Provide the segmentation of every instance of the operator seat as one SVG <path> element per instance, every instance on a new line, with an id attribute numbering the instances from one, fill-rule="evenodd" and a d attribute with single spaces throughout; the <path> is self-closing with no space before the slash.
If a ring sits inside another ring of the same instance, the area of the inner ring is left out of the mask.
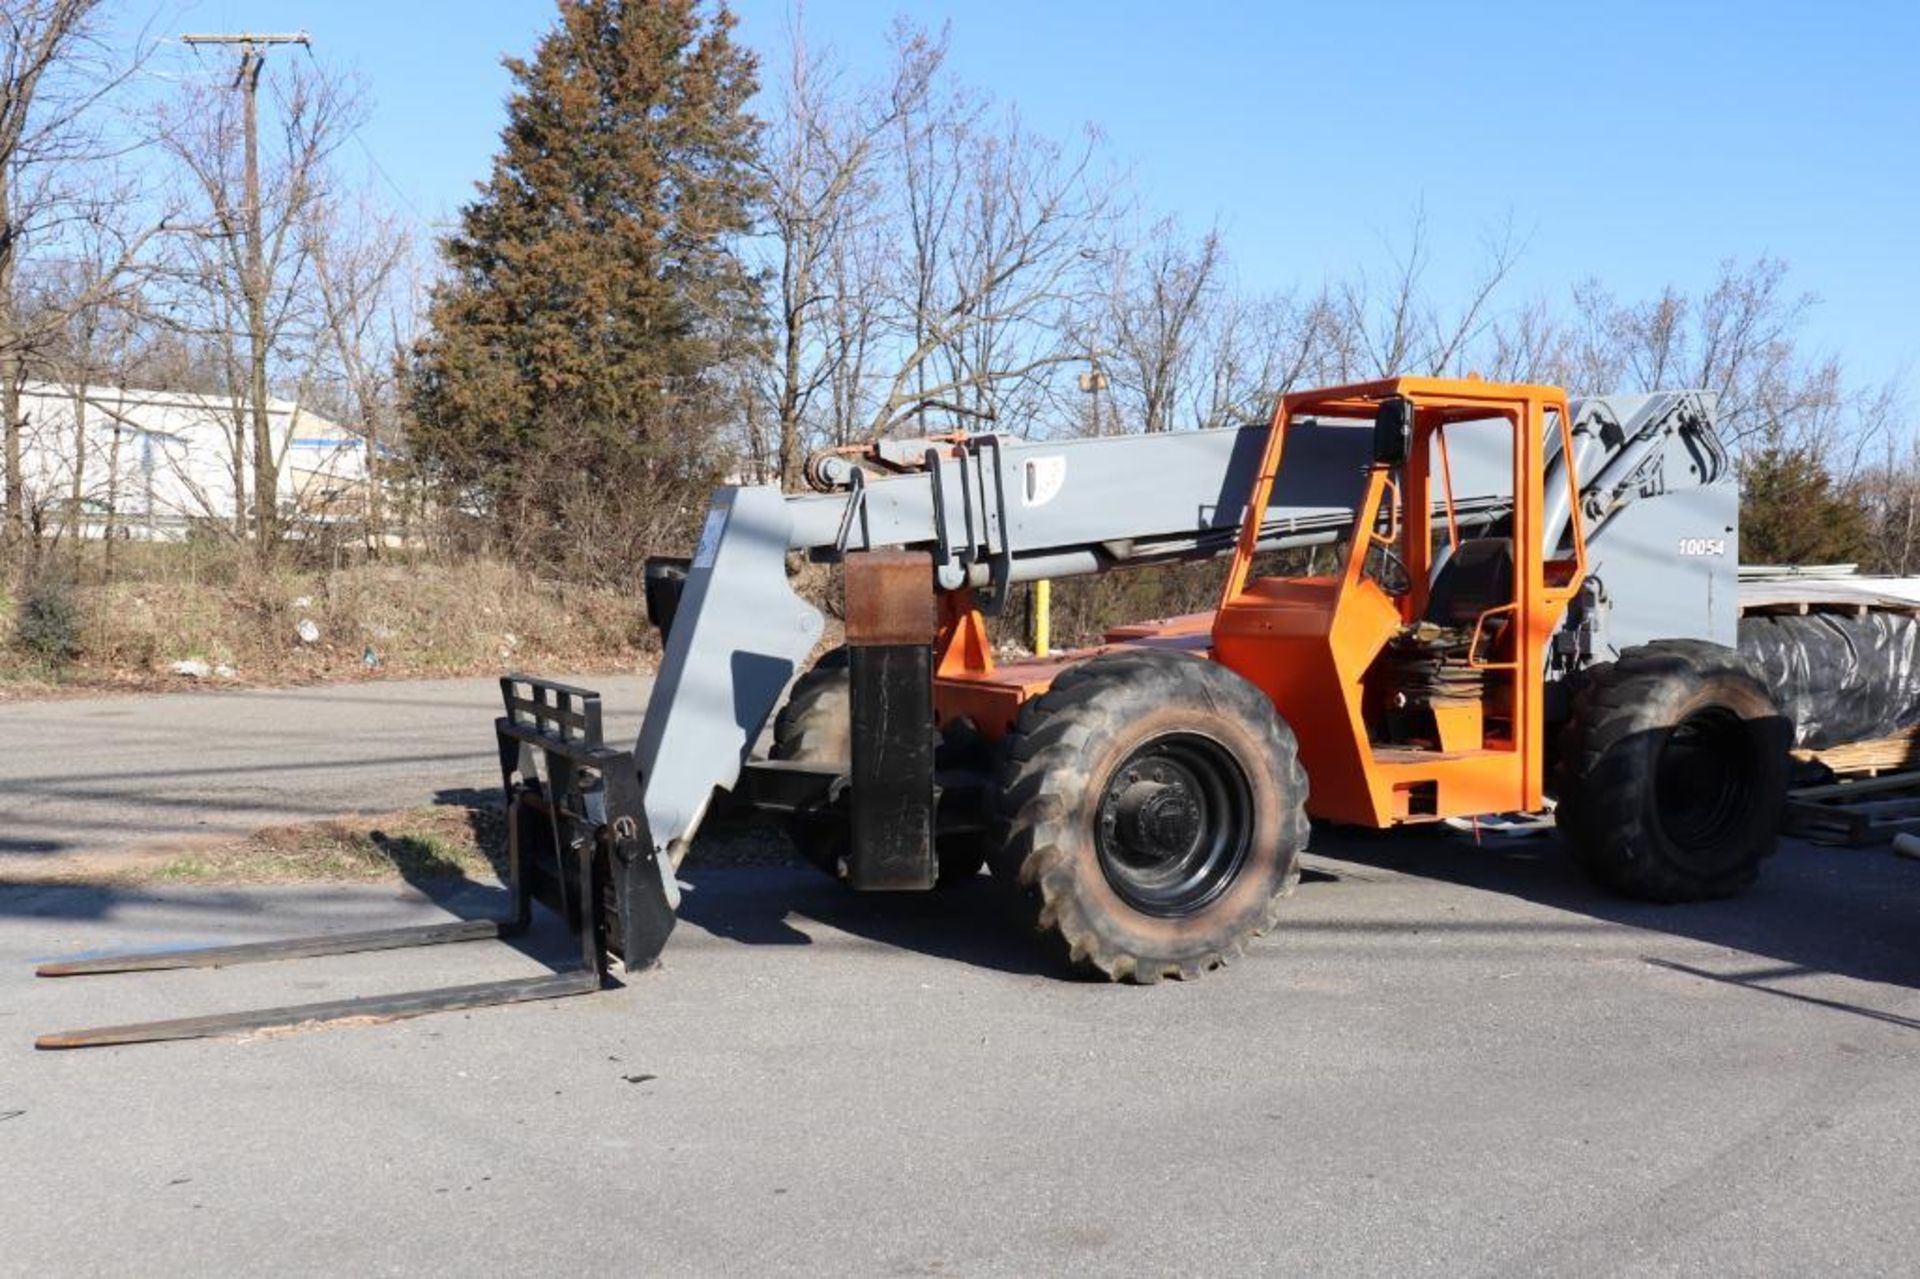
<path id="1" fill-rule="evenodd" d="M 1512 541 L 1504 536 L 1463 539 L 1436 571 L 1430 588 L 1424 620 L 1447 628 L 1470 629 L 1485 610 L 1514 601 L 1514 566 Z"/>

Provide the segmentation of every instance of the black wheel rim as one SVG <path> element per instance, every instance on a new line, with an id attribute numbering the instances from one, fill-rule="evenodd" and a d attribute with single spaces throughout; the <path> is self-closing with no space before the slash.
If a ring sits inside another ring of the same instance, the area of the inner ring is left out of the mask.
<path id="1" fill-rule="evenodd" d="M 1218 898 L 1235 879 L 1246 861 L 1252 839 L 1254 808 L 1251 784 L 1233 755 L 1219 742 L 1199 734 L 1173 733 L 1156 737 L 1136 748 L 1113 772 L 1101 796 L 1095 819 L 1095 845 L 1101 868 L 1112 889 L 1132 907 L 1152 915 L 1174 917 L 1192 914 Z"/>
<path id="2" fill-rule="evenodd" d="M 1655 798 L 1662 829 L 1677 852 L 1700 869 L 1711 870 L 1739 851 L 1754 801 L 1753 786 L 1757 761 L 1753 741 L 1742 719 L 1732 709 L 1715 706 L 1692 712 L 1670 730 L 1661 746 L 1655 773 Z"/>

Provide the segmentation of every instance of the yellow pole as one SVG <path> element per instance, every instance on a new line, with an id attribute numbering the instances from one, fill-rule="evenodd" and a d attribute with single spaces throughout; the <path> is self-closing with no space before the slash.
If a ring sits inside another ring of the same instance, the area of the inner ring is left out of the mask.
<path id="1" fill-rule="evenodd" d="M 1034 582 L 1031 604 L 1032 614 L 1032 644 L 1035 655 L 1041 657 L 1048 656 L 1050 651 L 1050 579 L 1039 579 Z"/>

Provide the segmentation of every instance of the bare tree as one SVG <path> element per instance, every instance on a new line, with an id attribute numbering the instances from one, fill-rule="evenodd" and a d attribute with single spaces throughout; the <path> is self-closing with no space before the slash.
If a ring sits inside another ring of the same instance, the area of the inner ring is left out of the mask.
<path id="1" fill-rule="evenodd" d="M 991 126 L 962 99 L 933 100 L 925 113 L 905 117 L 905 188 L 909 193 L 908 246 L 893 296 L 909 304 L 901 343 L 869 419 L 867 433 L 875 438 L 909 421 L 940 420 L 952 426 L 985 426 L 1019 414 L 1015 397 L 1036 395 L 1040 382 L 1059 366 L 1085 358 L 1072 336 L 1074 309 L 1093 293 L 1113 207 L 1110 188 L 1095 171 L 1098 141 L 1092 135 L 1072 150 L 1029 132 L 1011 112 Z"/>
<path id="2" fill-rule="evenodd" d="M 832 291 L 822 304 L 823 341 L 832 353 L 820 388 L 829 390 L 828 437 L 870 439 L 908 425 L 919 431 L 988 425 L 1015 415 L 1042 392 L 1046 378 L 1060 366 L 1085 357 L 1073 333 L 1073 308 L 1097 292 L 1096 270 L 1113 203 L 1109 184 L 1096 171 L 1097 137 L 1070 149 L 1029 131 L 1012 111 L 999 111 L 943 73 L 944 42 L 903 23 L 894 32 L 894 63 L 883 109 L 858 118 L 887 120 L 892 136 L 875 147 L 874 200 L 862 202 L 870 215 L 821 258 Z"/>
<path id="3" fill-rule="evenodd" d="M 1715 391 L 1719 397 L 1718 423 L 1723 434 L 1737 447 L 1755 440 L 1820 444 L 1833 433 L 1846 405 L 1839 365 L 1832 357 L 1810 358 L 1798 347 L 1797 334 L 1817 300 L 1812 295 L 1787 291 L 1785 263 L 1765 257 L 1748 263 L 1724 260 L 1711 287 L 1697 298 L 1671 286 L 1646 302 L 1622 303 L 1594 280 L 1573 290 L 1575 335 L 1571 380 L 1582 387 L 1625 391 L 1684 386 Z"/>
<path id="4" fill-rule="evenodd" d="M 1301 386 L 1338 380 L 1335 370 L 1348 363 L 1338 344 L 1342 331 L 1339 307 L 1331 295 L 1323 291 L 1302 302 L 1289 292 L 1257 297 L 1228 296 L 1215 308 L 1198 355 L 1200 377 L 1195 378 L 1189 413 L 1193 424 L 1203 429 L 1240 425 L 1265 420 L 1272 411 L 1275 398 Z"/>
<path id="5" fill-rule="evenodd" d="M 246 172 L 245 105 L 223 73 L 190 85 L 160 112 L 157 139 L 174 161 L 203 220 L 175 266 L 176 298 L 185 321 L 220 351 L 232 414 L 231 437 L 235 533 L 252 532 L 265 556 L 271 554 L 279 532 L 278 506 L 280 446 L 273 438 L 267 392 L 277 369 L 300 364 L 311 377 L 315 339 L 325 328 L 324 307 L 314 307 L 312 225 L 333 195 L 328 160 L 358 121 L 361 100 L 344 81 L 297 61 L 276 76 L 271 97 L 276 118 L 261 149 L 259 173 Z M 257 191 L 257 211 L 248 199 Z"/>
<path id="6" fill-rule="evenodd" d="M 1104 305 L 1097 358 L 1110 384 L 1114 400 L 1130 423 L 1149 434 L 1174 429 L 1186 384 L 1200 373 L 1196 357 L 1205 339 L 1212 310 L 1221 303 L 1223 253 L 1217 229 L 1189 243 L 1174 219 L 1163 219 L 1149 228 L 1142 239 L 1114 256 L 1114 283 Z"/>
<path id="7" fill-rule="evenodd" d="M 68 471 L 63 499 L 62 534 L 72 540 L 82 533 L 85 510 L 91 505 L 103 505 L 111 524 L 118 477 L 113 449 L 119 442 L 120 428 L 110 415 L 98 414 L 95 403 L 101 383 L 123 384 L 138 329 L 151 321 L 142 311 L 145 271 L 120 269 L 126 255 L 125 230 L 120 227 L 99 224 L 78 240 L 77 256 L 50 272 L 54 294 L 48 309 L 62 321 L 62 327 L 43 348 L 38 362 L 48 380 L 62 388 L 69 404 L 68 439 L 63 450 Z M 96 424 L 104 422 L 112 438 L 105 467 L 95 470 Z"/>
<path id="8" fill-rule="evenodd" d="M 1465 371 L 1464 366 L 1496 322 L 1492 300 L 1514 267 L 1520 252 L 1510 225 L 1486 239 L 1480 270 L 1460 302 L 1450 307 L 1433 299 L 1426 285 L 1426 275 L 1432 264 L 1432 250 L 1424 206 L 1416 210 L 1404 251 L 1387 245 L 1392 271 L 1383 285 L 1362 271 L 1338 289 L 1350 350 L 1358 362 L 1345 371 L 1344 377 L 1387 377 L 1405 373 L 1444 374 Z"/>
<path id="9" fill-rule="evenodd" d="M 828 262 L 830 304 L 824 319 L 830 331 L 834 357 L 830 365 L 824 436 L 833 446 L 847 446 L 865 438 L 865 410 L 873 368 L 881 359 L 887 331 L 881 307 L 875 304 L 890 252 L 882 230 L 869 224 L 836 244 Z"/>
<path id="10" fill-rule="evenodd" d="M 1574 335 L 1545 297 L 1537 297 L 1494 324 L 1482 370 L 1495 380 L 1563 385 L 1580 384 L 1575 372 Z"/>
<path id="11" fill-rule="evenodd" d="M 842 290 L 853 283 L 844 270 L 853 260 L 849 243 L 874 222 L 880 202 L 881 173 L 896 142 L 895 124 L 921 104 L 945 56 L 944 44 L 919 38 L 904 43 L 887 84 L 845 92 L 842 73 L 830 56 L 810 51 L 801 32 L 794 32 L 777 110 L 757 166 L 767 191 L 765 210 L 774 250 L 769 394 L 778 435 L 775 470 L 782 485 L 797 482 L 814 397 L 829 388 L 866 328 L 867 306 Z"/>
<path id="12" fill-rule="evenodd" d="M 106 107 L 152 48 L 144 33 L 116 47 L 101 34 L 101 0 L 0 0 L 0 434 L 4 434 L 5 494 L 8 539 L 17 542 L 28 532 L 30 512 L 23 463 L 22 391 L 38 357 L 61 337 L 73 315 L 90 309 L 121 288 L 157 226 L 132 229 L 133 187 L 117 169 L 122 145 Z M 46 277 L 77 240 L 114 251 L 90 256 L 91 274 L 58 271 L 64 289 L 46 289 Z M 24 295 L 35 255 L 47 265 L 30 315 Z"/>
<path id="13" fill-rule="evenodd" d="M 400 287 L 412 249 L 411 238 L 397 220 L 363 203 L 353 219 L 318 205 L 307 229 L 315 292 L 319 301 L 323 346 L 340 387 L 340 399 L 365 439 L 366 530 L 369 553 L 378 554 L 385 540 L 383 443 L 398 440 L 401 358 L 412 342 L 411 310 Z"/>
<path id="14" fill-rule="evenodd" d="M 1862 417 L 1873 424 L 1879 455 L 1861 466 L 1849 487 L 1867 511 L 1872 570 L 1906 576 L 1920 571 L 1920 426 L 1907 407 L 1910 400 L 1891 384 L 1871 392 L 1862 406 Z"/>
<path id="15" fill-rule="evenodd" d="M 893 61 L 878 82 L 851 86 L 828 54 L 810 52 L 797 34 L 782 85 L 782 110 L 771 129 L 761 172 L 768 194 L 769 339 L 761 373 L 766 415 L 756 406 L 746 425 L 747 452 L 791 484 L 807 446 L 865 441 L 903 428 L 923 432 L 1019 421 L 1041 403 L 1054 372 L 1086 356 L 1075 313 L 1096 297 L 1115 197 L 1097 166 L 1101 146 L 1092 134 L 1071 149 L 1034 133 L 1011 111 L 997 110 L 946 72 L 944 38 L 900 22 L 893 31 Z"/>

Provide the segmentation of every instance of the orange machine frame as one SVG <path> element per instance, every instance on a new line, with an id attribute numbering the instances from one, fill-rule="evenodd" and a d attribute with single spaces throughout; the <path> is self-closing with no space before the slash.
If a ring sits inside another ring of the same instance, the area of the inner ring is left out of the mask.
<path id="1" fill-rule="evenodd" d="M 996 666 L 983 621 L 966 592 L 942 596 L 935 701 L 942 720 L 966 717 L 993 739 L 1010 729 L 1024 702 L 1045 692 L 1060 669 L 1114 647 L 1146 645 L 1187 649 L 1224 663 L 1265 691 L 1295 733 L 1310 783 L 1309 810 L 1314 816 L 1371 826 L 1541 807 L 1544 784 L 1543 682 L 1547 645 L 1586 574 L 1586 548 L 1571 461 L 1564 477 L 1572 492 L 1570 556 L 1549 558 L 1542 528 L 1548 415 L 1556 417 L 1561 456 L 1573 458 L 1566 393 L 1548 386 L 1408 377 L 1286 395 L 1277 405 L 1218 611 L 1115 629 L 1107 646 Z M 1447 537 L 1458 543 L 1444 431 L 1449 424 L 1504 419 L 1512 430 L 1514 598 L 1486 609 L 1475 622 L 1468 652 L 1487 689 L 1480 703 L 1435 709 L 1438 742 L 1418 747 L 1376 744 L 1365 703 L 1367 674 L 1388 644 L 1426 612 L 1434 553 L 1433 520 L 1403 516 L 1434 510 L 1436 458 Z M 1409 458 L 1398 468 L 1372 464 L 1339 571 L 1326 576 L 1269 577 L 1252 572 L 1264 517 L 1292 422 L 1307 417 L 1370 423 L 1383 401 L 1407 399 L 1415 410 Z M 1394 551 L 1405 565 L 1408 589 L 1396 598 L 1367 573 L 1368 555 L 1377 544 Z"/>

